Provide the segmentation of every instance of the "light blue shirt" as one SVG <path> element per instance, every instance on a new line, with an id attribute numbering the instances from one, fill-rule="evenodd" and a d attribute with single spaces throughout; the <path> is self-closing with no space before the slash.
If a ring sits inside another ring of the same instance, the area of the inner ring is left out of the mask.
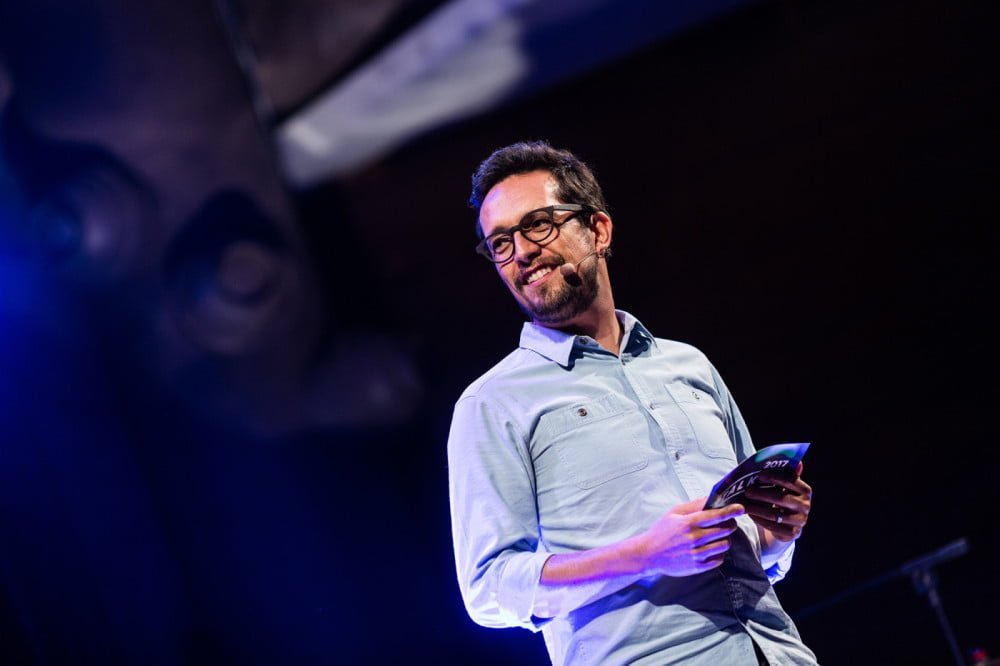
<path id="1" fill-rule="evenodd" d="M 469 615 L 482 626 L 497 627 L 519 626 L 542 632 L 553 664 L 756 664 L 751 635 L 772 665 L 816 664 L 814 655 L 801 641 L 793 623 L 780 606 L 771 584 L 783 577 L 791 562 L 792 548 L 767 572 L 761 570 L 759 536 L 750 518 L 743 516 L 724 565 L 712 571 L 687 577 L 652 576 L 577 609 L 540 619 L 553 610 L 538 592 L 542 567 L 551 554 L 576 552 L 616 542 L 640 534 L 675 505 L 706 495 L 716 481 L 754 450 L 743 419 L 716 370 L 701 352 L 686 344 L 655 338 L 630 314 L 617 311 L 624 330 L 619 357 L 589 339 L 525 323 L 519 348 L 466 389 L 456 405 L 448 443 L 452 527 L 459 584 Z"/>

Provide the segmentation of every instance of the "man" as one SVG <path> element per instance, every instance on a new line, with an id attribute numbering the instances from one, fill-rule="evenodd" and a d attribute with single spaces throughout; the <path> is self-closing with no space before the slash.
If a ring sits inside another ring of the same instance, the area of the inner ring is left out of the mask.
<path id="1" fill-rule="evenodd" d="M 715 482 L 754 450 L 741 415 L 713 365 L 694 347 L 653 337 L 632 315 L 615 309 L 607 266 L 613 228 L 601 190 L 589 168 L 570 153 L 541 142 L 515 144 L 494 152 L 474 174 L 471 204 L 478 210 L 479 252 L 490 261 L 530 321 L 524 325 L 519 348 L 471 385 L 457 402 L 448 444 L 452 523 L 459 583 L 467 609 L 476 623 L 492 627 L 520 626 L 543 633 L 554 664 L 815 664 L 815 659 L 780 606 L 771 585 L 787 572 L 795 542 L 808 518 L 812 490 L 798 475 L 771 478 L 775 488 L 755 491 L 745 504 L 703 511 L 705 496 Z"/>

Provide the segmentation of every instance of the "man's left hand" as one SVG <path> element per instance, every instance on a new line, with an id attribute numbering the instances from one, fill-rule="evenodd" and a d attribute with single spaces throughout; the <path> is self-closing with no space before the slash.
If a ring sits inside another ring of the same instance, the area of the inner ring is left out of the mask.
<path id="1" fill-rule="evenodd" d="M 771 472 L 762 472 L 758 479 L 771 487 L 762 487 L 755 485 L 746 491 L 743 502 L 747 513 L 759 527 L 767 530 L 779 541 L 789 542 L 798 538 L 808 520 L 811 507 L 812 488 L 801 479 L 802 463 L 800 462 L 793 476 L 781 475 Z"/>

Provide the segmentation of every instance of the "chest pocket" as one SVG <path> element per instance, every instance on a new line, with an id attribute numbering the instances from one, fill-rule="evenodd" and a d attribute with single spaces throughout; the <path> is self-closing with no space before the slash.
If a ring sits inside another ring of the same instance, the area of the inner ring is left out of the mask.
<path id="1" fill-rule="evenodd" d="M 636 407 L 615 394 L 609 394 L 599 399 L 577 403 L 549 412 L 541 417 L 535 434 L 548 473 L 556 477 L 564 477 L 579 488 L 590 489 L 616 478 L 641 470 L 647 466 L 648 460 L 645 449 L 641 444 L 646 426 L 644 419 Z"/>
<path id="2" fill-rule="evenodd" d="M 707 456 L 714 458 L 724 458 L 736 464 L 736 457 L 732 441 L 725 426 L 724 415 L 712 394 L 684 383 L 677 382 L 666 385 L 667 390 L 686 417 L 701 451 Z"/>

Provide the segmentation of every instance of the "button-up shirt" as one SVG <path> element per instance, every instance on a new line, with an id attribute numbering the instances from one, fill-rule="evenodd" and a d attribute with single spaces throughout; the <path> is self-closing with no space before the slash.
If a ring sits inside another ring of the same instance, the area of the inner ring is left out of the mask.
<path id="1" fill-rule="evenodd" d="M 702 353 L 688 344 L 654 338 L 633 316 L 617 310 L 624 332 L 617 357 L 592 339 L 525 323 L 519 348 L 467 388 L 456 405 L 448 445 L 452 527 L 459 584 L 469 615 L 479 624 L 492 627 L 520 626 L 543 633 L 553 664 L 683 663 L 714 664 L 756 664 L 751 637 L 772 664 L 815 664 L 815 659 L 780 606 L 771 583 L 783 577 L 791 563 L 792 547 L 767 572 L 761 568 L 759 536 L 752 520 L 743 515 L 724 564 L 715 570 L 684 577 L 650 576 L 577 609 L 551 608 L 539 593 L 541 570 L 551 554 L 577 552 L 617 542 L 644 532 L 672 506 L 706 495 L 717 480 L 754 451 L 744 420 L 717 372 Z"/>

